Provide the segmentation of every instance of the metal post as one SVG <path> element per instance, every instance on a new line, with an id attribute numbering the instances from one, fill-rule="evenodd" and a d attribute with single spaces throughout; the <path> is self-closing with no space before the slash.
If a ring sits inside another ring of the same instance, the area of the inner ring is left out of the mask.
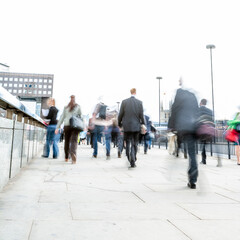
<path id="1" fill-rule="evenodd" d="M 160 80 L 163 78 L 161 77 L 157 77 L 155 78 L 159 80 L 159 128 L 160 126 L 160 122 L 161 118 L 160 120 L 161 109 L 160 96 Z"/>
<path id="2" fill-rule="evenodd" d="M 212 93 L 212 103 L 213 117 L 213 121 L 215 124 L 215 114 L 214 99 L 214 92 L 213 77 L 213 71 L 212 56 L 212 49 L 216 48 L 215 47 L 215 45 L 209 44 L 211 45 L 207 45 L 206 48 L 209 49 L 210 49 L 210 55 L 211 71 L 211 77 Z M 216 139 L 214 135 L 214 144 L 216 141 Z"/>

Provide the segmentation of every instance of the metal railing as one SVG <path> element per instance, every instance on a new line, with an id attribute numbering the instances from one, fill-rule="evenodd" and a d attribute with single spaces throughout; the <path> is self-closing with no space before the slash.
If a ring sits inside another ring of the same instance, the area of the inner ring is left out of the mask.
<path id="1" fill-rule="evenodd" d="M 5 88 L 0 87 L 0 109 L 2 116 L 0 119 L 0 150 L 1 154 L 0 161 L 0 191 L 6 185 L 8 181 L 19 173 L 20 169 L 27 165 L 31 160 L 41 152 L 42 152 L 45 139 L 46 127 L 44 122 L 41 118 L 34 114 L 28 109 L 16 98 L 4 89 Z"/>

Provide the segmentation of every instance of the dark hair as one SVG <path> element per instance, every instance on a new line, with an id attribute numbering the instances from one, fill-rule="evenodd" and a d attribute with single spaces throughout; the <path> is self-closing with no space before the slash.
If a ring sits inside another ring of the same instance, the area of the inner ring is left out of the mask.
<path id="1" fill-rule="evenodd" d="M 70 109 L 70 113 L 75 107 L 76 105 L 77 107 L 77 105 L 75 101 L 75 96 L 73 95 L 71 95 L 71 99 L 68 105 L 69 111 Z"/>
<path id="2" fill-rule="evenodd" d="M 206 99 L 202 99 L 200 103 L 200 104 L 205 105 L 207 104 L 207 100 Z"/>

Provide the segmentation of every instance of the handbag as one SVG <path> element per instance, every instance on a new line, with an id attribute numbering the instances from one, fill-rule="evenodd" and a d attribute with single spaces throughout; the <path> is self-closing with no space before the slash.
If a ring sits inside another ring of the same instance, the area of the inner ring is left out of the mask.
<path id="1" fill-rule="evenodd" d="M 231 142 L 235 142 L 239 143 L 239 133 L 234 129 L 228 129 L 225 134 L 225 138 L 226 140 Z"/>
<path id="2" fill-rule="evenodd" d="M 74 130 L 81 131 L 83 131 L 85 127 L 85 125 L 83 120 L 78 114 L 77 116 L 73 115 L 70 119 L 70 128 Z"/>

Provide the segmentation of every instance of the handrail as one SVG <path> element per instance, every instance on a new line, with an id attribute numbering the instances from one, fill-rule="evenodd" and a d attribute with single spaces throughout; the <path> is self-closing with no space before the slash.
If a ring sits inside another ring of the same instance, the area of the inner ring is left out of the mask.
<path id="1" fill-rule="evenodd" d="M 7 91 L 7 90 L 0 86 L 0 106 L 2 109 L 9 110 L 13 110 L 13 112 L 18 113 L 22 113 L 23 115 L 23 117 L 28 117 L 33 120 L 34 120 L 43 125 L 46 126 L 46 123 L 43 121 L 44 120 L 34 113 L 33 113 L 23 104 L 14 96 Z"/>

